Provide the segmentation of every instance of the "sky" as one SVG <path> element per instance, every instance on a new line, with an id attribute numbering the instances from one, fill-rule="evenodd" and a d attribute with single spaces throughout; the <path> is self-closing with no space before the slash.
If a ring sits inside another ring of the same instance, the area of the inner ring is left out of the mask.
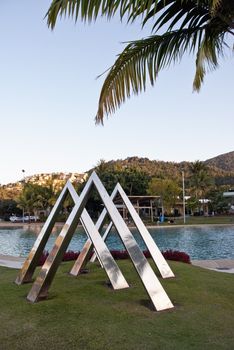
<path id="1" fill-rule="evenodd" d="M 0 131 L 0 184 L 4 184 L 22 179 L 24 168 L 26 176 L 41 173 L 60 172 L 84 172 L 96 165 L 99 160 L 123 159 L 131 156 L 146 157 L 150 159 L 179 162 L 184 160 L 188 161 L 203 160 L 234 150 L 233 70 L 233 55 L 227 53 L 225 59 L 221 60 L 219 69 L 206 75 L 204 84 L 199 94 L 192 91 L 195 61 L 194 57 L 184 57 L 181 62 L 161 72 L 154 87 L 148 85 L 145 93 L 130 98 L 116 113 L 105 120 L 104 127 L 95 125 L 94 119 L 96 114 L 99 95 L 104 78 L 95 79 L 114 63 L 117 54 L 123 50 L 126 41 L 138 39 L 150 35 L 150 28 L 141 29 L 140 23 L 126 25 L 115 18 L 109 22 L 104 19 L 90 25 L 81 23 L 75 24 L 72 19 L 59 20 L 54 31 L 49 30 L 44 16 L 50 4 L 50 0 L 0 0 Z"/>

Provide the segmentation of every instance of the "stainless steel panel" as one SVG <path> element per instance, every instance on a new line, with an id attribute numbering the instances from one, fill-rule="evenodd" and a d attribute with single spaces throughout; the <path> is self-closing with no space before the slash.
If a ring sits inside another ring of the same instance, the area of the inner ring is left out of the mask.
<path id="1" fill-rule="evenodd" d="M 57 238 L 54 246 L 51 251 L 29 293 L 27 299 L 32 302 L 35 302 L 47 296 L 49 288 L 53 280 L 55 274 L 75 230 L 77 226 L 82 212 L 86 204 L 93 185 L 93 176 L 91 176 L 88 181 L 80 197 L 76 199 L 75 205 L 64 226 L 61 232 Z M 128 285 L 122 274 L 101 237 L 85 209 L 82 216 L 82 220 L 85 224 L 87 230 L 96 248 L 96 250 L 105 268 L 107 274 L 112 284 L 114 289 L 126 288 Z"/>
<path id="2" fill-rule="evenodd" d="M 155 264 L 158 268 L 160 273 L 163 278 L 170 278 L 175 277 L 171 269 L 158 247 L 136 211 L 131 202 L 119 183 L 118 183 L 113 191 L 112 196 L 111 194 L 111 199 L 114 199 L 118 193 L 121 197 L 133 220 L 147 248 L 148 249 Z M 103 236 L 103 240 L 106 239 L 113 224 L 111 222 L 109 226 Z M 107 212 L 106 209 L 103 209 L 102 216 L 103 221 Z M 94 253 L 90 260 L 90 261 L 94 262 L 96 258 L 96 254 Z"/>
<path id="3" fill-rule="evenodd" d="M 31 282 L 33 274 L 36 268 L 41 255 L 42 255 L 44 249 L 56 220 L 57 216 L 58 215 L 67 196 L 68 192 L 68 184 L 66 184 L 56 202 L 51 212 L 42 228 L 42 229 L 35 242 L 31 250 L 20 271 L 15 281 L 16 284 L 20 285 L 27 282 Z"/>
<path id="4" fill-rule="evenodd" d="M 106 239 L 109 233 L 110 232 L 113 225 L 112 220 L 107 227 L 102 237 L 103 241 L 105 242 Z M 97 258 L 97 254 L 94 252 L 90 260 L 90 262 L 95 262 L 96 258 Z"/>
<path id="5" fill-rule="evenodd" d="M 81 217 L 81 221 L 84 228 L 88 235 L 89 239 L 94 247 L 98 257 L 109 278 L 112 285 L 114 289 L 119 289 L 128 288 L 129 286 L 121 272 L 118 266 L 110 253 L 104 241 L 100 235 L 97 228 L 94 224 L 87 211 L 84 209 Z M 69 191 L 75 203 L 80 199 L 73 187 L 69 185 Z M 81 269 L 83 265 L 81 265 L 80 268 Z M 73 274 L 71 269 L 71 274 Z"/>
<path id="6" fill-rule="evenodd" d="M 120 184 L 118 182 L 117 186 L 117 190 L 120 195 L 130 214 L 139 232 L 149 251 L 154 262 L 158 268 L 163 278 L 168 278 L 175 277 L 175 276 L 172 271 L 155 242 L 139 216 L 136 211 L 128 197 L 125 193 Z"/>
<path id="7" fill-rule="evenodd" d="M 46 297 L 47 297 L 49 288 L 53 280 L 55 274 L 66 250 L 68 246 L 74 232 L 77 226 L 83 209 L 88 199 L 89 194 L 92 186 L 92 182 L 91 177 L 87 183 L 85 189 L 82 193 L 79 199 L 76 203 L 73 209 L 61 231 L 55 242 L 55 243 L 39 274 L 27 296 L 27 299 L 32 302 L 35 302 Z"/>
<path id="8" fill-rule="evenodd" d="M 74 207 L 59 236 L 57 238 L 54 246 L 40 272 L 27 297 L 29 301 L 34 302 L 47 296 L 49 288 L 53 280 L 54 276 L 75 230 L 79 221 L 80 217 L 88 199 L 91 190 L 94 183 L 98 191 L 111 218 L 113 223 L 118 231 L 123 242 L 137 271 L 146 290 L 156 310 L 164 310 L 174 307 L 167 295 L 137 244 L 128 228 L 105 189 L 101 182 L 94 172 L 89 179 L 80 197 L 75 203 Z M 101 260 L 99 249 L 103 252 L 104 255 L 109 252 L 104 243 L 91 219 L 85 217 L 85 223 L 89 236 L 98 240 L 98 247 L 97 251 Z M 118 286 L 125 281 L 123 278 L 121 282 L 118 281 L 119 275 L 115 273 L 120 271 L 115 268 L 109 272 L 109 275 L 116 284 Z M 111 258 L 107 256 L 106 260 L 102 258 L 103 263 L 109 263 Z"/>
<path id="9" fill-rule="evenodd" d="M 90 239 L 88 239 L 85 243 L 75 263 L 70 272 L 71 275 L 78 276 L 81 271 L 86 265 L 89 260 L 91 254 L 93 249 L 93 245 Z M 104 220 L 106 216 L 107 212 L 108 211 L 104 208 L 95 225 L 98 231 L 99 229 L 99 232 L 102 228 L 104 224 Z M 103 266 L 101 262 L 100 261 L 102 267 Z M 96 255 L 95 253 L 95 257 L 96 259 Z"/>
<path id="10" fill-rule="evenodd" d="M 128 252 L 131 259 L 152 302 L 156 310 L 163 310 L 173 308 L 173 305 L 169 298 L 155 274 L 136 242 L 127 226 L 108 194 L 103 185 L 98 177 L 95 172 L 91 176 L 95 184 L 97 190 L 105 206 L 108 211 L 109 215 L 119 234 L 125 247 Z"/>

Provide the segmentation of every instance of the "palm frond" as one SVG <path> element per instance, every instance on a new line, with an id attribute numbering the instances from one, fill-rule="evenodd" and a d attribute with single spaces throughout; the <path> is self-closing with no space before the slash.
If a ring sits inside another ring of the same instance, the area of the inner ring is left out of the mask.
<path id="1" fill-rule="evenodd" d="M 96 118 L 96 123 L 103 123 L 104 116 L 114 112 L 132 93 L 137 94 L 146 88 L 147 77 L 153 86 L 160 70 L 169 65 L 173 61 L 180 60 L 185 51 L 195 51 L 197 46 L 201 44 L 204 27 L 194 29 L 188 29 L 169 32 L 163 35 L 155 35 L 145 39 L 132 42 L 131 41 L 119 56 L 114 64 L 111 68 L 106 78 L 101 91 L 98 110 Z"/>
<path id="2" fill-rule="evenodd" d="M 210 0 L 210 11 L 212 15 L 213 16 L 214 16 L 222 4 L 223 0 Z"/>
<path id="3" fill-rule="evenodd" d="M 155 19 L 155 20 L 152 26 L 152 31 L 157 32 L 161 27 L 166 27 L 166 31 L 174 30 L 172 29 L 177 28 L 184 29 L 194 27 L 195 25 L 200 26 L 208 22 L 211 17 L 209 11 L 207 1 L 199 2 L 200 1 L 190 0 L 179 1 L 177 0 L 160 0 L 157 5 L 156 14 L 154 11 L 150 11 L 144 18 L 143 22 L 143 26 L 149 21 Z"/>
<path id="4" fill-rule="evenodd" d="M 206 32 L 202 42 L 198 49 L 196 61 L 196 70 L 194 79 L 193 86 L 194 91 L 199 91 L 205 75 L 207 70 L 215 70 L 218 66 L 218 57 L 223 56 L 223 38 L 219 34 L 218 38 L 211 33 L 207 34 Z"/>
<path id="5" fill-rule="evenodd" d="M 199 91 L 207 70 L 214 69 L 218 67 L 218 57 L 223 54 L 224 36 L 227 32 L 233 35 L 234 23 L 234 0 L 53 0 L 46 15 L 49 28 L 54 28 L 58 17 L 64 16 L 71 17 L 76 21 L 95 21 L 99 15 L 110 18 L 117 13 L 121 19 L 126 18 L 128 22 L 132 22 L 140 18 L 143 26 L 151 23 L 153 35 L 146 39 L 130 42 L 110 69 L 102 87 L 96 119 L 96 123 L 103 123 L 104 116 L 114 112 L 132 93 L 137 94 L 146 89 L 147 78 L 153 86 L 160 70 L 174 61 L 181 59 L 185 51 L 196 53 L 196 72 L 193 85 L 195 91 Z M 160 29 L 164 29 L 164 35 L 156 35 Z"/>
<path id="6" fill-rule="evenodd" d="M 76 22 L 80 17 L 80 20 L 87 21 L 95 21 L 98 16 L 105 16 L 109 18 L 115 15 L 118 10 L 121 19 L 126 15 L 128 17 L 137 10 L 140 10 L 148 14 L 148 12 L 157 6 L 158 0 L 53 0 L 46 14 L 48 26 L 54 28 L 58 17 L 66 16 L 74 18 Z"/>

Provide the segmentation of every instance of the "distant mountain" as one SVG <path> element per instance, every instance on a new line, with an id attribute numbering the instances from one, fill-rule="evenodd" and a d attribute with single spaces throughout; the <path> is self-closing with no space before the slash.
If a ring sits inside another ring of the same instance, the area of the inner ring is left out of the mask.
<path id="1" fill-rule="evenodd" d="M 149 177 L 155 177 L 165 179 L 171 179 L 181 182 L 181 173 L 184 171 L 187 182 L 190 174 L 189 170 L 191 162 L 184 161 L 179 163 L 155 160 L 151 160 L 147 158 L 129 157 L 128 158 L 108 161 L 104 162 L 105 166 L 113 171 L 121 171 L 131 169 L 135 169 L 143 172 L 149 175 Z M 209 173 L 217 186 L 223 185 L 234 186 L 234 151 L 206 160 L 205 163 L 209 169 Z M 81 182 L 85 180 L 92 169 L 91 169 L 86 173 L 81 174 L 77 173 L 65 173 L 65 172 L 45 174 L 39 174 L 26 177 L 24 181 L 44 186 L 51 181 L 62 188 L 65 183 L 68 179 L 75 183 Z M 16 198 L 22 190 L 23 181 L 18 182 L 0 186 L 0 200 L 6 198 Z"/>
<path id="2" fill-rule="evenodd" d="M 107 162 L 106 161 L 106 165 L 113 168 L 113 170 L 122 170 L 135 169 L 141 171 L 145 173 L 151 177 L 165 178 L 169 178 L 180 179 L 182 170 L 188 172 L 190 162 L 183 162 L 179 163 L 166 161 L 155 160 L 151 160 L 147 158 L 142 158 L 134 156 L 135 157 L 129 157 L 125 159 L 112 160 Z"/>
<path id="3" fill-rule="evenodd" d="M 111 166 L 115 169 L 122 169 L 135 168 L 142 171 L 146 173 L 150 176 L 154 176 L 163 178 L 172 177 L 172 178 L 181 177 L 181 171 L 184 171 L 185 173 L 189 173 L 189 169 L 192 162 L 185 161 L 181 162 L 176 162 L 155 160 L 151 160 L 147 158 L 131 157 L 127 157 L 129 158 L 108 161 L 105 163 L 109 166 Z M 204 162 L 208 167 L 212 176 L 217 177 L 234 176 L 234 151 L 205 161 Z"/>
<path id="4" fill-rule="evenodd" d="M 37 174 L 30 176 L 26 177 L 20 181 L 0 186 L 0 199 L 14 199 L 18 197 L 22 190 L 24 182 L 38 185 L 43 186 L 49 186 L 52 182 L 54 187 L 59 190 L 62 189 L 68 179 L 73 183 L 81 183 L 86 179 L 87 175 L 86 173 L 79 173 L 55 172 L 53 173 L 47 173 Z"/>
<path id="5" fill-rule="evenodd" d="M 112 160 L 105 162 L 105 166 L 110 169 L 114 171 L 133 169 L 144 172 L 151 177 L 166 179 L 172 179 L 181 182 L 181 174 L 183 170 L 187 179 L 190 175 L 190 168 L 191 162 L 184 161 L 179 163 L 155 160 L 151 160 L 147 158 L 129 157 L 125 159 Z M 234 186 L 234 152 L 230 152 L 230 153 L 213 158 L 204 162 L 208 167 L 210 176 L 213 178 L 216 185 L 223 185 Z M 214 159 L 219 159 L 219 162 L 209 162 Z M 233 163 L 231 163 L 231 156 L 232 160 Z M 226 161 L 222 159 L 224 157 Z"/>
<path id="6" fill-rule="evenodd" d="M 205 162 L 208 166 L 215 167 L 222 170 L 230 172 L 234 172 L 234 151 L 226 153 L 225 153 L 207 160 Z"/>

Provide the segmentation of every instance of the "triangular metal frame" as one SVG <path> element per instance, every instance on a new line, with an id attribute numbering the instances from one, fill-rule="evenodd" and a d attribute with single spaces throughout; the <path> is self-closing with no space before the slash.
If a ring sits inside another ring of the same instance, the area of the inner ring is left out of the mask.
<path id="1" fill-rule="evenodd" d="M 70 181 L 68 181 L 65 186 L 56 202 L 51 214 L 48 218 L 36 240 L 25 262 L 24 263 L 20 272 L 16 279 L 15 283 L 19 285 L 28 282 L 32 281 L 33 274 L 50 235 L 57 216 L 68 194 L 70 194 L 74 202 L 75 205 L 79 199 L 79 197 Z M 83 227 L 97 254 L 99 261 L 106 272 L 114 289 L 119 289 L 128 288 L 129 286 L 123 275 L 104 242 L 103 246 L 103 240 L 85 208 L 81 215 L 80 220 Z M 87 259 L 91 256 L 87 255 Z"/>
<path id="2" fill-rule="evenodd" d="M 67 220 L 62 230 L 56 240 L 55 244 L 41 270 L 27 297 L 28 300 L 34 302 L 41 298 L 46 297 L 48 293 L 48 291 L 63 255 L 69 243 L 76 228 L 93 186 L 95 186 L 105 206 L 112 221 L 115 226 L 139 276 L 156 310 L 164 310 L 174 307 L 151 267 L 136 242 L 127 226 L 104 187 L 97 175 L 93 172 L 86 184 L 81 194 Z M 87 227 L 90 237 L 94 233 Z M 47 225 L 49 227 L 49 221 Z M 102 242 L 104 242 L 101 237 Z"/>
<path id="3" fill-rule="evenodd" d="M 160 273 L 163 278 L 170 278 L 175 277 L 170 267 L 147 229 L 140 217 L 137 213 L 131 202 L 119 182 L 115 187 L 110 198 L 114 200 L 117 194 L 119 194 L 130 214 L 136 227 L 138 230 L 146 246 L 150 253 L 152 258 Z M 114 223 L 110 222 L 103 235 L 103 240 L 105 241 Z M 107 213 L 106 209 L 104 208 L 102 214 L 101 212 L 101 217 L 103 221 L 105 220 Z M 92 262 L 94 262 L 97 256 L 95 252 L 94 252 L 90 260 Z M 91 245 L 91 250 L 93 247 Z"/>

